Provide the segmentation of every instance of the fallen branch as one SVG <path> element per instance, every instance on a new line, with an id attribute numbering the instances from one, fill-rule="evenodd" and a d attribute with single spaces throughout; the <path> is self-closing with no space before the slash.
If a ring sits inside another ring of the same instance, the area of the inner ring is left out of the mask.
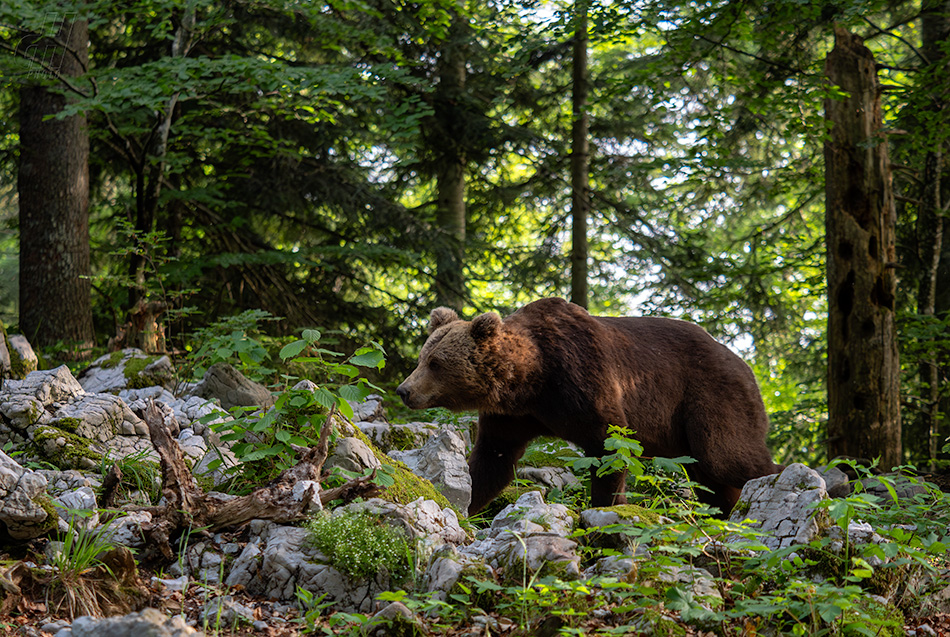
<path id="1" fill-rule="evenodd" d="M 135 510 L 151 512 L 152 521 L 141 526 L 148 546 L 161 552 L 166 559 L 173 559 L 171 539 L 186 531 L 200 529 L 202 533 L 210 533 L 241 525 L 253 519 L 262 519 L 282 523 L 294 522 L 305 518 L 316 493 L 314 486 L 319 484 L 323 465 L 326 460 L 336 407 L 331 408 L 321 431 L 317 446 L 310 448 L 296 447 L 300 460 L 296 465 L 285 470 L 273 481 L 247 495 L 225 501 L 206 494 L 199 488 L 185 462 L 181 450 L 166 428 L 161 413 L 152 400 L 142 415 L 148 426 L 152 442 L 161 460 L 165 505 L 149 507 L 135 507 Z M 375 470 L 371 476 L 356 479 L 340 487 L 319 493 L 321 503 L 336 499 L 377 496 L 381 487 L 370 482 L 375 476 Z M 314 483 L 303 494 L 293 493 L 298 484 L 309 481 Z"/>

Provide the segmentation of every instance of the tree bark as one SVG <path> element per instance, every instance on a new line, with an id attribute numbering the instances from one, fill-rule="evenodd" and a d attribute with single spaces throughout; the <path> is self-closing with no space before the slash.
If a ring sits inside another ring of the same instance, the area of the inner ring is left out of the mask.
<path id="1" fill-rule="evenodd" d="M 588 308 L 588 248 L 587 227 L 590 208 L 589 176 L 588 65 L 587 53 L 588 41 L 588 15 L 587 0 L 578 0 L 575 4 L 575 25 L 573 45 L 572 93 L 572 152 L 571 161 L 572 207 L 571 301 L 584 308 Z"/>
<path id="2" fill-rule="evenodd" d="M 85 115 L 76 115 L 61 119 L 45 119 L 61 112 L 67 104 L 66 96 L 54 92 L 44 84 L 22 87 L 20 94 L 20 158 L 18 178 L 20 237 L 20 327 L 33 344 L 41 347 L 63 342 L 76 347 L 75 354 L 82 356 L 94 343 L 91 302 L 88 206 L 89 202 L 89 142 Z M 34 48 L 52 53 L 44 62 L 46 71 L 55 72 L 66 78 L 78 77 L 85 72 L 88 59 L 88 34 L 86 21 L 62 23 L 54 41 L 43 41 Z"/>
<path id="3" fill-rule="evenodd" d="M 825 73 L 847 95 L 845 99 L 825 99 L 825 117 L 831 124 L 830 138 L 824 146 L 826 189 L 826 232 L 829 305 L 828 346 L 829 455 L 881 460 L 882 467 L 889 468 L 902 462 L 901 429 L 899 406 L 899 363 L 895 327 L 896 262 L 895 237 L 896 216 L 886 144 L 880 137 L 882 124 L 878 84 L 873 56 L 860 39 L 842 28 L 835 27 L 836 46 L 826 60 Z"/>
<path id="4" fill-rule="evenodd" d="M 942 191 L 945 140 L 928 131 L 918 136 L 932 142 L 924 157 L 917 218 L 919 255 L 924 268 L 918 290 L 918 314 L 929 317 L 946 316 L 949 309 L 947 299 L 950 294 L 950 279 L 946 264 L 950 246 L 945 245 L 945 214 Z M 925 120 L 932 123 L 934 118 L 945 119 L 947 100 L 947 72 L 942 63 L 945 57 L 943 45 L 950 36 L 950 3 L 946 0 L 923 0 L 920 20 L 921 32 L 921 51 L 924 66 L 921 85 L 927 96 L 923 109 L 931 115 Z M 921 362 L 919 371 L 922 388 L 923 404 L 916 427 L 916 435 L 927 439 L 914 442 L 926 452 L 932 471 L 935 467 L 939 444 L 942 439 L 943 414 L 948 406 L 946 397 L 941 397 L 941 385 L 946 372 L 946 356 L 935 341 L 941 337 L 930 337 L 930 355 Z"/>
<path id="5" fill-rule="evenodd" d="M 435 282 L 437 304 L 450 307 L 461 313 L 466 297 L 464 269 L 466 229 L 465 178 L 466 155 L 460 140 L 449 137 L 438 140 L 440 160 L 437 170 L 437 204 L 436 223 L 442 234 L 442 240 L 436 248 L 437 268 Z M 439 105 L 436 115 L 440 120 L 438 128 L 447 133 L 459 127 L 450 120 L 459 116 L 458 107 L 462 101 L 466 82 L 465 55 L 458 32 L 461 27 L 457 23 L 452 30 L 453 36 L 444 44 L 438 64 L 439 83 L 437 101 Z"/>
<path id="6" fill-rule="evenodd" d="M 164 109 L 158 116 L 153 134 L 151 146 L 142 153 L 136 176 L 136 202 L 135 229 L 139 237 L 144 237 L 154 230 L 160 197 L 164 184 L 168 141 L 181 91 L 175 91 L 168 99 Z M 171 58 L 184 58 L 189 54 L 196 20 L 195 5 L 194 0 L 189 0 L 185 6 L 183 16 L 171 46 Z M 133 284 L 129 291 L 129 308 L 132 312 L 145 298 L 146 287 L 145 256 L 134 252 L 130 256 L 129 266 L 130 278 Z"/>

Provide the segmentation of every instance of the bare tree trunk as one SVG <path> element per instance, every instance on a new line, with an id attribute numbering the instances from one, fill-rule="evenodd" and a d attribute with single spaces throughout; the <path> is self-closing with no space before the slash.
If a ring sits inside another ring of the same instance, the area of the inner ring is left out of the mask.
<path id="1" fill-rule="evenodd" d="M 825 73 L 848 97 L 844 99 L 825 99 L 826 119 L 832 124 L 830 140 L 825 143 L 826 191 L 826 231 L 829 307 L 828 344 L 829 454 L 871 459 L 880 457 L 882 466 L 889 468 L 902 462 L 899 402 L 899 363 L 895 329 L 895 227 L 896 219 L 886 142 L 879 138 L 882 124 L 878 84 L 873 56 L 859 38 L 836 26 L 836 46 L 826 59 Z"/>
<path id="2" fill-rule="evenodd" d="M 137 168 L 135 229 L 139 236 L 143 237 L 154 229 L 159 200 L 164 183 L 166 159 L 169 138 L 180 91 L 176 91 L 167 100 L 164 110 L 160 112 L 151 139 L 151 144 L 142 154 L 139 166 Z M 189 54 L 196 17 L 194 0 L 186 3 L 183 16 L 171 46 L 171 58 L 184 58 Z M 143 298 L 146 285 L 146 277 L 144 269 L 145 257 L 139 254 L 133 253 L 130 258 L 129 267 L 130 277 L 133 284 L 129 291 L 129 308 L 135 308 Z"/>
<path id="3" fill-rule="evenodd" d="M 20 95 L 20 159 L 18 181 L 20 236 L 20 327 L 35 345 L 44 346 L 63 341 L 77 346 L 77 354 L 81 355 L 94 344 L 91 301 L 88 206 L 89 202 L 89 142 L 85 115 L 76 115 L 61 119 L 45 119 L 62 111 L 68 102 L 65 96 L 40 85 L 22 87 Z M 66 78 L 78 77 L 85 72 L 88 59 L 88 34 L 86 21 L 63 22 L 54 42 L 44 42 L 35 49 L 54 52 L 44 63 L 45 69 Z"/>
<path id="4" fill-rule="evenodd" d="M 438 142 L 441 147 L 441 161 L 437 171 L 437 223 L 444 239 L 437 248 L 436 296 L 437 304 L 451 307 L 460 312 L 465 304 L 466 292 L 464 269 L 464 256 L 466 233 L 465 174 L 466 157 L 464 150 L 455 139 L 443 139 Z M 438 95 L 440 110 L 435 116 L 443 120 L 438 127 L 444 132 L 458 127 L 449 120 L 459 115 L 457 110 L 465 90 L 466 78 L 465 56 L 458 24 L 452 28 L 452 35 L 444 45 L 438 65 L 439 84 Z"/>
<path id="5" fill-rule="evenodd" d="M 588 252 L 587 225 L 590 208 L 589 177 L 588 98 L 588 62 L 587 58 L 588 36 L 588 13 L 587 0 L 578 0 L 575 4 L 575 27 L 574 32 L 572 82 L 573 89 L 572 106 L 572 154 L 571 158 L 572 208 L 571 302 L 588 308 Z"/>
<path id="6" fill-rule="evenodd" d="M 946 298 L 948 285 L 944 242 L 945 214 L 942 191 L 943 150 L 946 140 L 937 138 L 929 130 L 925 136 L 935 146 L 928 150 L 925 156 L 918 210 L 918 243 L 921 247 L 921 260 L 925 267 L 918 293 L 918 313 L 927 317 L 945 316 L 948 309 L 940 298 Z M 944 119 L 947 108 L 947 72 L 942 63 L 945 58 L 943 45 L 950 36 L 950 0 L 923 0 L 921 12 L 921 52 L 925 66 L 922 87 L 930 87 L 927 94 L 928 100 L 923 109 L 932 115 L 925 121 L 932 122 L 934 116 Z M 925 446 L 931 470 L 935 469 L 946 401 L 940 392 L 946 361 L 946 353 L 942 357 L 935 340 L 940 337 L 931 337 L 931 354 L 920 364 L 920 376 L 925 393 L 918 431 L 927 437 Z"/>
<path id="7" fill-rule="evenodd" d="M 941 196 L 942 153 L 939 148 L 926 154 L 918 216 L 919 241 L 924 254 L 919 255 L 925 267 L 918 289 L 918 314 L 932 319 L 935 315 L 935 308 L 944 230 Z M 925 360 L 921 362 L 919 372 L 922 385 L 924 402 L 920 417 L 920 430 L 927 435 L 926 449 L 931 470 L 935 470 L 941 416 L 940 412 L 941 404 L 940 387 L 941 373 L 936 346 L 931 336 L 930 350 Z"/>

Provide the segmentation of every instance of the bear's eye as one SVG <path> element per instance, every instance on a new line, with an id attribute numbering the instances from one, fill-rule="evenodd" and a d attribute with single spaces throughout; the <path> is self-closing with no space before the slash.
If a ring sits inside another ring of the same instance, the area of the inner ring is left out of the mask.
<path id="1" fill-rule="evenodd" d="M 428 364 L 429 369 L 434 372 L 438 372 L 441 368 L 441 364 L 437 360 L 433 359 L 431 359 Z"/>

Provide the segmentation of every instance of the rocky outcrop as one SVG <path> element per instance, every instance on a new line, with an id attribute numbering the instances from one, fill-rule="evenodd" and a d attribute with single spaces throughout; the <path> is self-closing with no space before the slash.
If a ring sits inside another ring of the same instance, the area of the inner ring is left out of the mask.
<path id="1" fill-rule="evenodd" d="M 413 473 L 430 481 L 463 515 L 467 515 L 472 493 L 472 484 L 467 461 L 465 443 L 462 437 L 453 430 L 443 429 L 431 438 L 419 449 L 403 451 L 389 451 L 390 456 L 405 463 Z"/>
<path id="2" fill-rule="evenodd" d="M 134 348 L 128 348 L 99 357 L 78 375 L 77 380 L 88 393 L 117 393 L 123 389 L 159 386 L 172 389 L 175 381 L 175 370 L 168 356 L 147 355 L 141 350 Z"/>
<path id="3" fill-rule="evenodd" d="M 55 527 L 56 515 L 52 502 L 46 494 L 47 479 L 40 474 L 22 467 L 0 450 L 0 523 L 8 535 L 14 539 L 21 540 L 39 537 Z"/>
<path id="4" fill-rule="evenodd" d="M 193 389 L 192 395 L 208 399 L 217 399 L 222 407 L 227 410 L 235 406 L 268 407 L 274 404 L 274 398 L 266 387 L 247 378 L 232 366 L 225 363 L 216 363 L 208 369 L 203 378 Z"/>

